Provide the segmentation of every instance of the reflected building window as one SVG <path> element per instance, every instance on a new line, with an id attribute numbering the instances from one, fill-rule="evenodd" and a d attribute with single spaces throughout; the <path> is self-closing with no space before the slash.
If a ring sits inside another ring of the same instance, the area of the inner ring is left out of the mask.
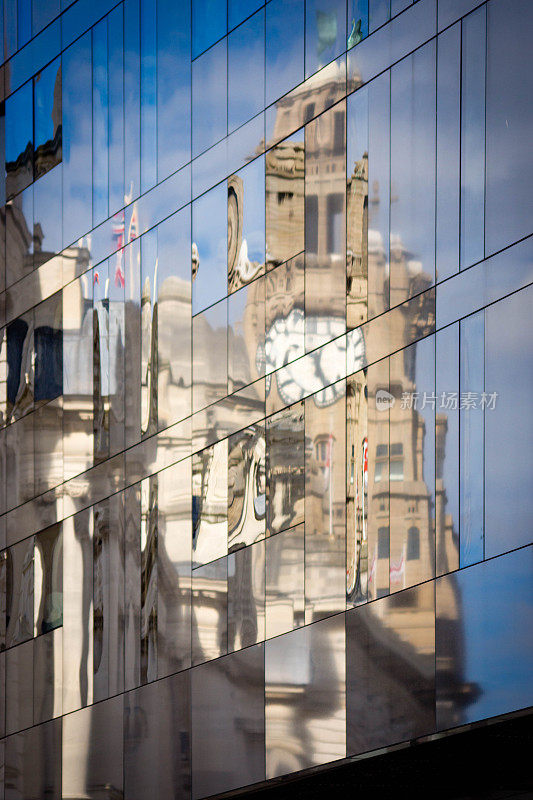
<path id="1" fill-rule="evenodd" d="M 420 533 L 418 527 L 411 527 L 408 530 L 407 543 L 407 547 L 406 560 L 415 560 L 420 558 Z"/>

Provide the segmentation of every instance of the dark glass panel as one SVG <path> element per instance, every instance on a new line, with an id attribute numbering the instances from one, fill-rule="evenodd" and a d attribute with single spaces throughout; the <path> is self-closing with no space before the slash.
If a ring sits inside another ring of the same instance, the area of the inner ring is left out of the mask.
<path id="1" fill-rule="evenodd" d="M 53 400 L 62 395 L 63 391 L 63 326 L 62 293 L 58 292 L 34 308 L 34 342 L 35 354 L 34 397 L 35 405 Z"/>
<path id="2" fill-rule="evenodd" d="M 228 132 L 233 131 L 264 108 L 265 100 L 265 13 L 262 9 L 228 35 Z"/>
<path id="3" fill-rule="evenodd" d="M 192 67 L 192 155 L 195 157 L 224 137 L 227 133 L 227 38 L 218 43 L 193 62 Z M 217 6 L 224 6 L 217 1 L 213 0 Z M 194 39 L 194 24 L 193 26 L 193 41 Z"/>
<path id="4" fill-rule="evenodd" d="M 182 673 L 126 694 L 124 700 L 124 795 L 130 800 L 145 800 L 149 796 L 162 800 L 187 800 L 190 796 L 190 696 L 188 673 Z"/>
<path id="5" fill-rule="evenodd" d="M 485 406 L 485 558 L 490 557 L 530 542 L 533 513 L 533 498 L 530 489 L 530 478 L 533 468 L 531 443 L 533 427 L 529 406 L 532 390 L 533 365 L 531 351 L 527 345 L 532 339 L 531 305 L 533 297 L 533 291 L 530 287 L 489 307 L 485 312 L 485 397 L 479 399 Z"/>
<path id="6" fill-rule="evenodd" d="M 487 5 L 488 26 L 487 49 L 486 124 L 487 139 L 486 160 L 486 208 L 485 231 L 487 253 L 492 253 L 530 233 L 532 229 L 529 209 L 529 189 L 533 180 L 532 164 L 530 156 L 530 133 L 532 125 L 532 104 L 533 83 L 532 56 L 529 33 L 533 22 L 533 8 L 527 0 L 496 1 Z"/>
<path id="7" fill-rule="evenodd" d="M 199 798 L 209 794 L 218 793 L 263 780 L 265 776 L 264 726 L 265 722 L 264 691 L 264 648 L 260 645 L 191 670 L 192 727 L 192 798 Z"/>
<path id="8" fill-rule="evenodd" d="M 98 800 L 103 797 L 111 798 L 123 796 L 123 697 L 119 696 L 63 717 L 62 740 L 62 785 L 63 797 L 85 797 Z"/>
<path id="9" fill-rule="evenodd" d="M 483 559 L 484 551 L 484 412 L 477 400 L 484 391 L 484 310 L 460 321 L 460 515 L 460 567 L 467 566 Z"/>
<path id="10" fill-rule="evenodd" d="M 5 713 L 6 725 L 6 735 L 30 727 L 33 723 L 33 707 L 34 641 L 30 641 L 7 650 L 5 656 L 6 669 L 5 688 L 6 709 Z"/>
<path id="11" fill-rule="evenodd" d="M 305 433 L 304 428 L 305 410 L 304 403 L 301 402 L 274 415 L 267 420 L 266 480 L 267 508 L 267 535 L 272 535 L 302 522 L 304 518 L 305 490 Z"/>
<path id="12" fill-rule="evenodd" d="M 437 727 L 442 730 L 530 706 L 533 701 L 530 678 L 533 667 L 533 647 L 529 622 L 533 606 L 533 548 L 528 548 L 451 574 L 438 579 L 436 587 L 436 609 Z"/>
<path id="13" fill-rule="evenodd" d="M 345 757 L 346 747 L 345 619 L 343 614 L 294 631 L 266 642 L 265 647 L 265 704 L 266 778 L 270 778 Z"/>
<path id="14" fill-rule="evenodd" d="M 33 179 L 33 85 L 30 81 L 5 100 L 5 160 L 6 182 L 6 194 L 8 198 L 19 192 L 30 184 Z"/>
<path id="15" fill-rule="evenodd" d="M 347 698 L 347 749 L 349 756 L 432 733 L 435 727 L 435 604 L 433 583 L 427 583 L 349 611 L 346 616 Z"/>
<path id="16" fill-rule="evenodd" d="M 459 229 L 460 179 L 460 99 L 461 63 L 460 59 L 461 33 L 460 25 L 456 25 L 441 34 L 437 41 L 437 148 L 436 152 L 437 164 L 436 187 L 436 280 L 443 280 L 456 272 L 459 262 Z"/>
<path id="17" fill-rule="evenodd" d="M 484 255 L 485 145 L 485 121 L 486 117 L 485 100 L 486 70 L 486 8 L 485 4 L 462 21 L 461 131 L 461 217 L 460 262 L 462 268 L 482 259 Z"/>
<path id="18" fill-rule="evenodd" d="M 62 796 L 61 785 L 61 721 L 57 720 L 40 725 L 6 739 L 5 760 L 6 777 L 5 782 L 5 800 L 41 800 L 45 798 L 52 800 L 60 800 Z"/>
<path id="19" fill-rule="evenodd" d="M 266 99 L 266 105 L 268 105 L 289 91 L 304 79 L 304 0 L 272 0 L 266 7 L 266 72 L 265 77 Z"/>
<path id="20" fill-rule="evenodd" d="M 31 310 L 10 323 L 6 328 L 6 345 L 7 367 L 6 403 L 7 421 L 19 418 L 30 412 L 33 408 L 34 368 L 33 364 L 34 358 L 34 316 Z"/>

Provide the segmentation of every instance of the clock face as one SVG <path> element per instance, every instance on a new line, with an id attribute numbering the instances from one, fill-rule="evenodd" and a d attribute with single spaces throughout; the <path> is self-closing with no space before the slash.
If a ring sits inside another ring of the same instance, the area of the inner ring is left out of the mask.
<path id="1" fill-rule="evenodd" d="M 288 405 L 314 393 L 316 406 L 323 407 L 331 405 L 344 393 L 344 385 L 338 382 L 346 376 L 346 362 L 363 366 L 365 349 L 362 330 L 351 331 L 349 336 L 344 336 L 344 321 L 337 317 L 319 317 L 307 319 L 308 343 L 317 348 L 304 356 L 304 312 L 293 308 L 287 317 L 277 319 L 267 332 L 264 347 L 259 346 L 256 355 L 257 369 L 266 372 L 266 393 L 270 392 L 273 371 L 281 399 Z M 349 353 L 345 352 L 348 345 Z"/>

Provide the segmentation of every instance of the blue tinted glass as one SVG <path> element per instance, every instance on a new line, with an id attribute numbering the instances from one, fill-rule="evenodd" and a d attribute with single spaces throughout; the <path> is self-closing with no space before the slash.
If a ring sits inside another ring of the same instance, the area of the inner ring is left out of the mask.
<path id="1" fill-rule="evenodd" d="M 157 47 L 156 34 L 156 6 L 152 0 L 141 0 L 141 38 L 140 42 L 141 62 L 140 84 L 141 100 L 141 191 L 145 192 L 157 182 L 157 114 L 156 51 Z"/>
<path id="2" fill-rule="evenodd" d="M 125 170 L 125 201 L 129 202 L 140 194 L 140 95 L 139 91 L 140 81 L 140 36 L 139 23 L 140 15 L 139 0 L 125 0 L 124 7 L 124 126 Z"/>
<path id="3" fill-rule="evenodd" d="M 108 178 L 109 174 L 108 163 L 109 98 L 108 91 L 108 41 L 107 18 L 93 28 L 92 51 L 93 91 L 93 224 L 96 225 L 108 217 Z"/>
<path id="4" fill-rule="evenodd" d="M 460 245 L 461 267 L 468 266 L 483 258 L 484 252 L 485 135 L 485 61 L 486 39 L 486 5 L 467 16 L 462 23 L 462 81 L 461 104 L 461 240 Z"/>
<path id="5" fill-rule="evenodd" d="M 311 75 L 323 66 L 334 59 L 345 50 L 347 45 L 346 28 L 346 0 L 310 0 L 306 5 L 306 36 L 305 69 L 306 77 Z"/>
<path id="6" fill-rule="evenodd" d="M 484 498 L 484 439 L 483 410 L 477 401 L 484 389 L 484 311 L 481 311 L 461 321 L 460 328 L 460 567 L 467 566 L 483 559 L 484 548 L 483 502 Z"/>
<path id="7" fill-rule="evenodd" d="M 5 158 L 6 180 L 6 193 L 8 197 L 20 191 L 31 183 L 33 176 L 33 99 L 32 82 L 30 81 L 6 100 L 5 107 L 6 120 L 5 125 Z"/>
<path id="8" fill-rule="evenodd" d="M 223 0 L 192 0 L 192 57 L 194 58 L 205 50 L 211 45 L 225 35 L 227 30 L 227 3 Z"/>
<path id="9" fill-rule="evenodd" d="M 192 141 L 193 158 L 224 137 L 227 133 L 227 39 L 217 44 L 193 62 L 192 69 L 192 116 L 193 120 Z"/>
<path id="10" fill-rule="evenodd" d="M 260 11 L 231 33 L 228 38 L 228 128 L 231 132 L 262 110 L 264 105 L 265 67 L 265 22 L 264 11 Z"/>
<path id="11" fill-rule="evenodd" d="M 60 4 L 59 0 L 39 0 L 32 4 L 32 35 L 36 35 L 40 30 L 51 22 L 60 12 Z"/>
<path id="12" fill-rule="evenodd" d="M 369 0 L 369 29 L 371 33 L 390 19 L 390 0 Z"/>
<path id="13" fill-rule="evenodd" d="M 357 44 L 368 35 L 368 27 L 369 17 L 368 6 L 369 0 L 348 0 L 348 26 L 347 33 L 348 37 L 347 46 L 349 49 Z"/>
<path id="14" fill-rule="evenodd" d="M 268 105 L 289 91 L 304 79 L 304 0 L 272 0 L 266 7 L 266 74 L 265 78 L 266 88 L 266 104 Z"/>
<path id="15" fill-rule="evenodd" d="M 35 170 L 35 177 L 39 176 L 61 161 L 62 155 L 62 90 L 61 59 L 59 58 L 35 76 L 34 81 Z"/>
<path id="16" fill-rule="evenodd" d="M 222 183 L 194 202 L 192 214 L 193 262 L 192 267 L 193 273 L 192 308 L 193 315 L 227 295 L 227 197 L 226 184 Z"/>
<path id="17" fill-rule="evenodd" d="M 17 49 L 17 0 L 4 0 L 3 6 L 4 26 L 3 48 L 4 54 L 4 59 L 9 58 Z"/>
<path id="18" fill-rule="evenodd" d="M 124 205 L 124 51 L 123 6 L 120 5 L 108 15 L 108 47 L 109 69 L 109 213 L 113 214 Z"/>
<path id="19" fill-rule="evenodd" d="M 31 38 L 31 12 L 32 0 L 18 0 L 18 47 L 19 49 L 25 45 Z"/>
<path id="20" fill-rule="evenodd" d="M 91 31 L 64 52 L 63 59 L 64 80 L 63 85 L 63 123 L 64 137 L 63 160 L 63 189 L 64 193 L 63 216 L 63 242 L 67 246 L 92 227 L 92 116 Z"/>
<path id="21" fill-rule="evenodd" d="M 157 76 L 158 92 L 157 96 L 158 170 L 158 182 L 163 179 L 177 168 L 191 160 L 191 38 L 190 29 L 191 25 L 189 4 L 178 4 L 171 0 L 158 0 L 157 9 Z"/>
<path id="22" fill-rule="evenodd" d="M 230 30 L 240 24 L 245 19 L 253 13 L 264 4 L 263 0 L 228 0 L 228 29 Z"/>

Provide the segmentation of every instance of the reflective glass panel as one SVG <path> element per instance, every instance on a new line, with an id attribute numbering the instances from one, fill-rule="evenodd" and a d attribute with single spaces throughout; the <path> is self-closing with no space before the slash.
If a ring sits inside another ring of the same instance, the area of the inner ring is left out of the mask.
<path id="1" fill-rule="evenodd" d="M 193 0 L 192 5 L 192 56 L 195 57 L 220 38 L 225 35 L 227 26 L 227 3 L 221 3 L 216 0 Z"/>
<path id="2" fill-rule="evenodd" d="M 264 158 L 260 157 L 228 179 L 228 291 L 232 292 L 264 272 L 265 256 L 265 165 Z"/>
<path id="3" fill-rule="evenodd" d="M 276 414 L 267 420 L 267 445 L 266 476 L 267 504 L 267 536 L 286 529 L 303 521 L 304 517 L 305 489 L 305 472 L 304 468 L 305 450 L 305 437 L 304 424 L 305 412 L 304 403 L 299 403 Z"/>
<path id="4" fill-rule="evenodd" d="M 227 217 L 227 199 L 224 184 L 220 184 L 194 202 L 192 208 L 192 305 L 193 315 L 227 295 L 226 268 L 228 226 Z"/>
<path id="5" fill-rule="evenodd" d="M 6 194 L 8 198 L 19 192 L 31 183 L 33 179 L 33 89 L 32 82 L 28 81 L 24 86 L 7 98 L 5 105 L 5 159 L 6 181 Z"/>
<path id="6" fill-rule="evenodd" d="M 197 411 L 224 397 L 227 393 L 227 312 L 228 304 L 227 300 L 223 300 L 197 315 L 193 319 L 193 411 Z"/>
<path id="7" fill-rule="evenodd" d="M 347 327 L 351 329 L 366 321 L 368 301 L 368 158 L 368 90 L 364 88 L 347 98 L 347 197 L 346 201 L 347 229 Z"/>
<path id="8" fill-rule="evenodd" d="M 304 525 L 302 524 L 266 539 L 266 606 L 265 610 L 266 638 L 270 638 L 299 627 L 304 624 L 304 578 L 305 574 L 304 561 Z"/>
<path id="9" fill-rule="evenodd" d="M 302 81 L 304 77 L 304 0 L 272 0 L 266 7 L 266 72 L 265 77 L 266 99 L 266 105 L 270 104 Z"/>
<path id="10" fill-rule="evenodd" d="M 229 437 L 228 444 L 228 549 L 231 552 L 265 537 L 266 501 L 265 451 L 266 447 L 264 424 L 257 424 Z"/>
<path id="11" fill-rule="evenodd" d="M 232 392 L 246 386 L 261 377 L 265 370 L 265 281 L 263 277 L 248 285 L 230 295 L 228 299 L 228 391 Z"/>
<path id="12" fill-rule="evenodd" d="M 323 66 L 333 60 L 346 49 L 346 0 L 310 0 L 306 5 L 306 46 L 305 50 L 306 62 L 306 77 L 311 75 Z"/>
<path id="13" fill-rule="evenodd" d="M 304 211 L 304 171 L 305 155 L 304 132 L 299 131 L 277 145 L 265 154 L 266 225 L 266 261 L 268 270 L 286 261 L 304 250 L 305 246 Z"/>
<path id="14" fill-rule="evenodd" d="M 37 726 L 14 736 L 9 737 L 6 741 L 5 760 L 6 775 L 5 790 L 5 800 L 18 800 L 22 798 L 29 800 L 39 800 L 44 797 L 54 800 L 61 800 L 61 722 L 60 720 Z"/>
<path id="15" fill-rule="evenodd" d="M 262 9 L 229 34 L 228 41 L 228 132 L 234 130 L 263 109 L 265 92 L 265 13 Z"/>
<path id="16" fill-rule="evenodd" d="M 227 652 L 227 635 L 228 585 L 227 556 L 192 571 L 192 661 L 193 665 L 217 658 Z"/>
<path id="17" fill-rule="evenodd" d="M 265 638 L 265 545 L 263 541 L 250 546 L 238 549 L 228 556 L 228 652 L 248 647 L 261 641 Z"/>
<path id="18" fill-rule="evenodd" d="M 192 518 L 193 566 L 199 566 L 226 554 L 228 545 L 228 439 L 224 440 L 194 455 L 192 459 Z"/>
<path id="19" fill-rule="evenodd" d="M 227 39 L 223 39 L 192 62 L 192 155 L 195 157 L 224 137 L 227 133 Z M 224 4 L 214 0 L 213 6 L 222 8 Z M 193 41 L 194 39 L 194 23 L 193 25 Z"/>

